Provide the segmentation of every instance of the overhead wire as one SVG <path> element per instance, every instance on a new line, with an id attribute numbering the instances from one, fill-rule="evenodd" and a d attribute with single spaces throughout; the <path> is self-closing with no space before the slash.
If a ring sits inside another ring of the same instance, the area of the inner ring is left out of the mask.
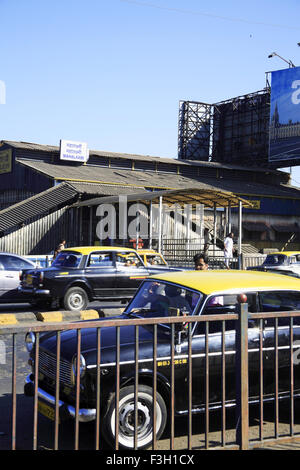
<path id="1" fill-rule="evenodd" d="M 147 2 L 143 2 L 136 0 L 120 0 L 121 2 L 135 5 L 158 9 L 178 13 L 196 15 L 208 17 L 218 19 L 235 22 L 240 22 L 255 25 L 266 26 L 280 28 L 295 30 L 300 30 L 300 27 L 279 24 L 275 24 L 257 21 L 247 20 L 249 19 L 231 17 L 218 15 L 210 13 L 207 13 L 195 10 L 179 9 L 180 8 L 169 7 Z"/>

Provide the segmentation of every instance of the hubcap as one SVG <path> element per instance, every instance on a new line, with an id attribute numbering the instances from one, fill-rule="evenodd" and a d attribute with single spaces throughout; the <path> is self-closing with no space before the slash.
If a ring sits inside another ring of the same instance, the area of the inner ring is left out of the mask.
<path id="1" fill-rule="evenodd" d="M 119 416 L 120 427 L 120 431 L 125 435 L 129 436 L 133 436 L 134 434 L 135 415 L 134 410 L 134 402 L 129 402 L 131 403 L 126 403 L 124 407 L 120 409 Z M 138 401 L 138 411 L 137 415 L 138 429 L 138 434 L 139 436 L 147 434 L 152 428 L 151 422 L 150 411 L 148 407 L 142 403 Z"/>
<path id="2" fill-rule="evenodd" d="M 78 293 L 75 293 L 71 295 L 69 301 L 71 307 L 75 309 L 80 309 L 83 305 L 83 300 L 82 296 Z"/>

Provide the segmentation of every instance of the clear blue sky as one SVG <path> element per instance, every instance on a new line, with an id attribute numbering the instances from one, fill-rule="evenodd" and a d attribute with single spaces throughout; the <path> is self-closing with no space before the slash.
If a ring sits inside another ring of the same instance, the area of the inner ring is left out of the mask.
<path id="1" fill-rule="evenodd" d="M 257 0 L 245 1 L 235 0 L 207 2 L 200 0 L 42 0 L 0 0 L 0 26 L 1 56 L 0 79 L 6 86 L 6 103 L 0 105 L 0 139 L 35 142 L 59 146 L 59 139 L 86 141 L 91 149 L 154 155 L 177 158 L 178 100 L 194 100 L 212 103 L 263 89 L 266 83 L 265 72 L 285 68 L 286 64 L 277 57 L 269 59 L 268 55 L 273 51 L 300 66 L 300 24 L 300 0 Z M 300 168 L 293 169 L 293 178 L 300 183 Z"/>

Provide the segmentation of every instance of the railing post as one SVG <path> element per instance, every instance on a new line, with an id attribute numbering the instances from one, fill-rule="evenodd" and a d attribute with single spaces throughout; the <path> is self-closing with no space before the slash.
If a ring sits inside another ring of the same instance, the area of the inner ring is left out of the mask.
<path id="1" fill-rule="evenodd" d="M 249 394 L 248 385 L 249 387 L 248 378 L 248 304 L 242 302 L 239 306 L 239 319 L 237 320 L 236 337 L 236 418 L 237 422 L 236 429 L 236 441 L 240 448 L 240 450 L 247 450 L 249 447 L 249 415 L 248 392 Z"/>
<path id="2" fill-rule="evenodd" d="M 238 268 L 239 270 L 243 270 L 244 268 L 244 256 L 242 253 L 238 255 Z"/>

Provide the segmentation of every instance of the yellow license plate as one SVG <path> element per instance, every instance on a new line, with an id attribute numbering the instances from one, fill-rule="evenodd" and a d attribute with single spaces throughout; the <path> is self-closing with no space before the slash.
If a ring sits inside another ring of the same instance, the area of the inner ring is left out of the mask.
<path id="1" fill-rule="evenodd" d="M 41 401 L 38 401 L 38 411 L 44 416 L 53 421 L 55 420 L 55 411 L 52 407 Z"/>

